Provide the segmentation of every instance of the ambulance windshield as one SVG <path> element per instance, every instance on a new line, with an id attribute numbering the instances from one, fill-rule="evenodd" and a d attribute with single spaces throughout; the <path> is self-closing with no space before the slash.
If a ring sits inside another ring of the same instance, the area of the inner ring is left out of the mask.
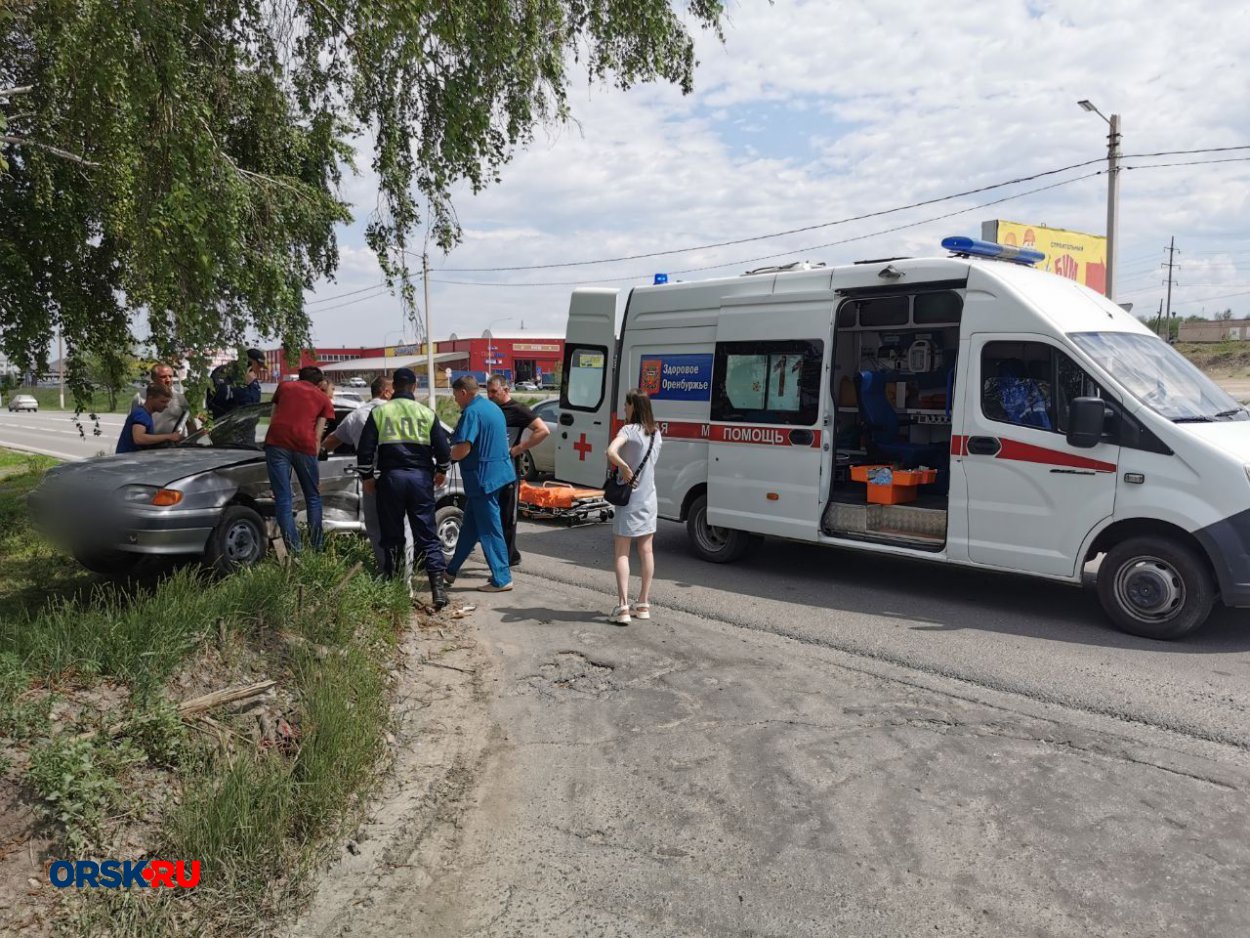
<path id="1" fill-rule="evenodd" d="M 1136 333 L 1103 332 L 1099 333 L 1073 333 L 1069 337 L 1128 391 L 1157 413 L 1176 422 L 1201 422 L 1250 419 L 1250 415 L 1229 395 L 1186 359 L 1158 337 Z"/>

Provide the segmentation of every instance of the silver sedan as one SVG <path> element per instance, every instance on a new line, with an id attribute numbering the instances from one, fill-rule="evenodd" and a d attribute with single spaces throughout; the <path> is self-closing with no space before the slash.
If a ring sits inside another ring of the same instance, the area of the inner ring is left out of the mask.
<path id="1" fill-rule="evenodd" d="M 559 414 L 559 398 L 548 398 L 531 407 L 532 412 L 548 426 L 549 434 L 543 441 L 532 449 L 524 452 L 519 459 L 522 476 L 528 480 L 533 480 L 544 474 L 554 474 L 556 451 L 555 441 Z M 530 435 L 527 429 L 525 436 Z"/>
<path id="2" fill-rule="evenodd" d="M 66 547 L 83 565 L 96 572 L 121 576 L 136 567 L 144 557 L 153 555 L 197 557 L 225 572 L 262 560 L 277 532 L 273 519 L 274 497 L 269 483 L 262 442 L 269 422 L 271 404 L 243 407 L 177 445 L 135 453 L 107 456 L 54 466 L 27 499 L 33 522 L 49 539 Z M 360 480 L 354 472 L 356 454 L 348 447 L 341 447 L 319 466 L 325 531 L 364 531 Z M 463 489 L 455 466 L 437 495 L 439 534 L 446 552 L 453 552 L 462 522 Z M 298 484 L 293 490 L 298 520 L 303 520 L 303 500 Z M 336 409 L 336 419 L 347 411 Z"/>

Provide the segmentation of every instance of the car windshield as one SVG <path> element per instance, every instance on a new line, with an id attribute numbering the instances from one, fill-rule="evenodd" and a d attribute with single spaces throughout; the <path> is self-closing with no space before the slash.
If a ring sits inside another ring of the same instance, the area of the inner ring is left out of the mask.
<path id="1" fill-rule="evenodd" d="M 240 407 L 190 436 L 178 445 L 184 447 L 209 447 L 223 449 L 263 450 L 263 439 L 269 423 L 272 405 L 267 403 Z"/>
<path id="2" fill-rule="evenodd" d="M 1130 393 L 1157 413 L 1175 422 L 1201 422 L 1250 419 L 1250 415 L 1232 397 L 1158 336 L 1134 333 L 1102 332 L 1070 334 L 1071 339 Z"/>

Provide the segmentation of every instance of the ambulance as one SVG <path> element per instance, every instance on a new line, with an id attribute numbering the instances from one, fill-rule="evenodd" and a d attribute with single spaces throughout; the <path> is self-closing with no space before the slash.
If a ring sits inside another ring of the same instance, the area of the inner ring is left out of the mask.
<path id="1" fill-rule="evenodd" d="M 1230 607 L 1250 607 L 1250 413 L 1117 304 L 1074 281 L 1036 269 L 1041 253 L 965 238 L 947 238 L 944 257 L 871 260 L 833 268 L 805 263 L 702 282 L 662 282 L 630 290 L 578 289 L 571 297 L 561 380 L 556 475 L 569 483 L 603 484 L 606 448 L 623 418 L 626 391 L 637 386 L 649 393 L 666 445 L 655 471 L 660 517 L 686 524 L 691 552 L 710 562 L 738 561 L 764 536 L 1033 576 L 1080 585 L 1086 565 L 1097 559 L 1096 591 L 1107 614 L 1124 631 L 1157 639 L 1177 639 L 1203 624 L 1217 600 Z"/>

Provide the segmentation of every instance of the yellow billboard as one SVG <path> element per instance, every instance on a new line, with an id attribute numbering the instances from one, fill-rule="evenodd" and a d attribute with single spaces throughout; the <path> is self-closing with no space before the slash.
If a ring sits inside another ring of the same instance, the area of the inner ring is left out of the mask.
<path id="1" fill-rule="evenodd" d="M 1084 284 L 1100 293 L 1106 294 L 1106 237 L 1040 225 L 1000 220 L 982 222 L 982 239 L 998 243 L 1041 251 L 1046 257 L 1037 267 Z"/>

